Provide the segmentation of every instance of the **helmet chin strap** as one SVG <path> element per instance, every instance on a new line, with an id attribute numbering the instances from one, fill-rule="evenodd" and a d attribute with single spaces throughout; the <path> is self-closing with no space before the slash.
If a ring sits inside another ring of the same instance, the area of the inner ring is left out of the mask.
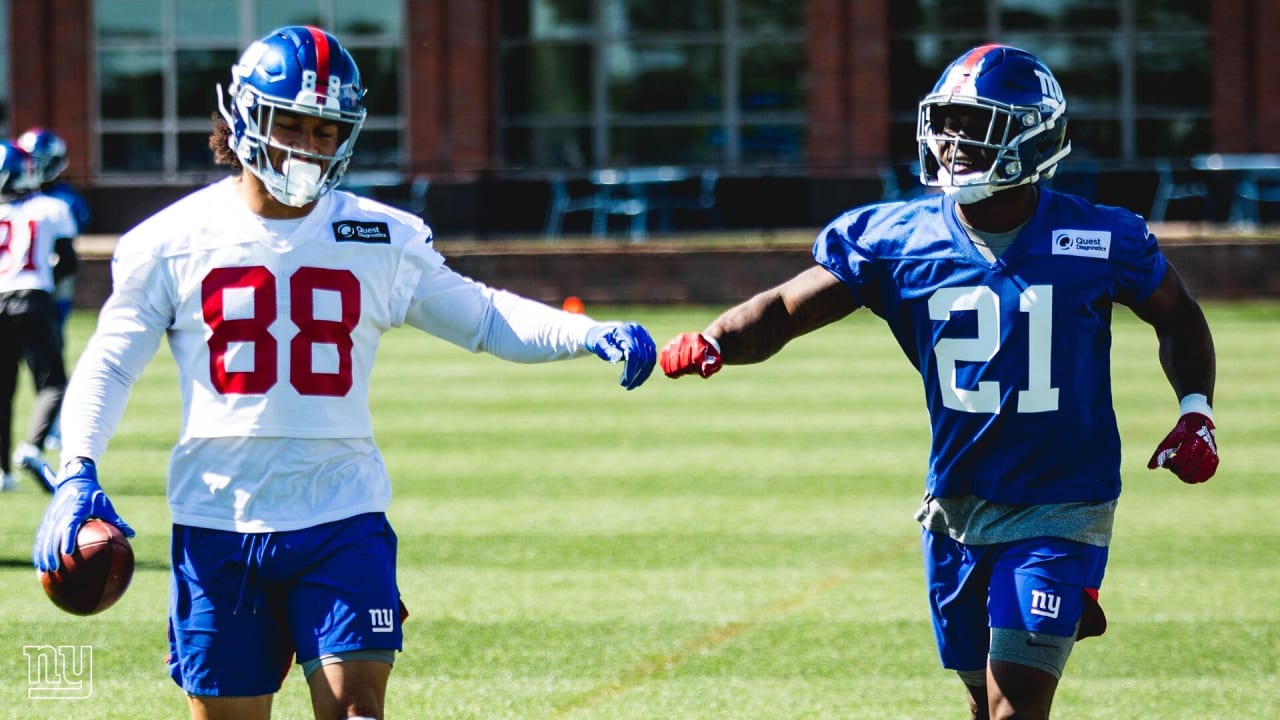
<path id="1" fill-rule="evenodd" d="M 943 192 L 955 202 L 961 205 L 970 205 L 989 198 L 994 194 L 995 190 L 994 186 L 987 184 L 959 185 L 941 185 Z"/>
<path id="2" fill-rule="evenodd" d="M 943 192 L 956 203 L 962 205 L 970 205 L 990 198 L 997 192 L 1020 186 L 1032 181 L 1030 177 L 1017 183 L 1006 185 L 996 185 L 983 179 L 975 182 L 956 184 L 957 179 L 963 180 L 963 174 L 959 176 L 954 176 L 944 167 L 939 167 L 938 174 Z"/>

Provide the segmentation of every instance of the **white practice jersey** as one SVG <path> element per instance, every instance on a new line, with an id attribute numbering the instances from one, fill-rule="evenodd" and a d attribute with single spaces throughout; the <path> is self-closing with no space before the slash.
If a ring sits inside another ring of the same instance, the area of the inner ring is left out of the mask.
<path id="1" fill-rule="evenodd" d="M 75 238 L 77 231 L 69 206 L 62 200 L 39 193 L 33 193 L 0 205 L 0 294 L 20 290 L 44 290 L 52 293 L 54 286 L 52 265 L 55 241 L 60 238 Z"/>
<path id="2" fill-rule="evenodd" d="M 339 190 L 324 195 L 310 214 L 296 222 L 264 220 L 247 210 L 230 178 L 184 198 L 121 237 L 113 262 L 113 292 L 100 314 L 98 329 L 78 364 L 63 404 L 63 458 L 100 456 L 122 415 L 128 390 L 166 335 L 178 369 L 183 408 L 180 436 L 170 462 L 169 497 L 174 523 L 247 532 L 296 529 L 388 507 L 391 492 L 388 474 L 374 442 L 367 387 L 382 332 L 406 322 L 464 347 L 522 361 L 543 361 L 582 354 L 583 337 L 594 322 L 483 286 L 449 270 L 431 243 L 431 231 L 416 217 Z"/>

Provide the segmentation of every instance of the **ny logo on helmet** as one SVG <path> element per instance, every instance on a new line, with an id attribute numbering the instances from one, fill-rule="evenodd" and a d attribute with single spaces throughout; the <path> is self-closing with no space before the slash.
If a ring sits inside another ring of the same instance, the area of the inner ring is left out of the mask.
<path id="1" fill-rule="evenodd" d="M 1033 71 L 1039 80 L 1043 97 L 1043 103 L 1048 106 L 1055 109 L 1061 106 L 1065 100 L 1060 86 L 1054 77 L 1050 74 L 1035 68 Z"/>

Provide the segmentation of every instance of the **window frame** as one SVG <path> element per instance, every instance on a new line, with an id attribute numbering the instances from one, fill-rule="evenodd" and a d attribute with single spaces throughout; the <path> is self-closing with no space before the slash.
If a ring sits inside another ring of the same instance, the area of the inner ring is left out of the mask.
<path id="1" fill-rule="evenodd" d="M 272 0 L 235 0 L 236 39 L 228 40 L 184 36 L 179 32 L 177 0 L 159 0 L 161 12 L 160 37 L 115 39 L 102 36 L 97 14 L 105 11 L 101 3 L 96 3 L 88 19 L 94 44 L 91 60 L 89 116 L 92 141 L 89 159 L 99 185 L 133 185 L 160 182 L 206 182 L 226 175 L 229 169 L 212 163 L 202 169 L 181 169 L 180 136 L 211 132 L 210 117 L 180 117 L 178 111 L 179 53 L 193 50 L 229 51 L 237 58 L 246 47 L 273 28 L 256 28 L 258 4 Z M 104 118 L 102 113 L 103 53 L 122 50 L 157 52 L 161 55 L 161 114 L 159 118 Z M 393 49 L 400 59 L 399 106 L 395 115 L 369 115 L 361 131 L 395 131 L 398 135 L 399 168 L 388 168 L 380 165 L 363 169 L 401 169 L 407 162 L 408 123 L 405 102 L 408 79 L 403 71 L 406 45 L 406 22 L 389 23 L 392 32 L 339 38 L 347 51 Z M 104 162 L 106 136 L 160 134 L 162 159 L 160 170 L 109 169 Z M 326 29 L 335 23 L 337 0 L 314 0 L 317 15 Z M 216 111 L 215 87 L 211 86 L 206 90 L 214 100 L 211 110 Z M 221 80 L 224 90 L 230 77 L 228 64 L 226 78 Z"/>
<path id="2" fill-rule="evenodd" d="M 501 17 L 497 21 L 494 67 L 503 69 L 509 52 L 521 49 L 531 50 L 540 46 L 588 46 L 592 62 L 587 112 L 580 113 L 509 113 L 504 106 L 506 83 L 511 81 L 504 74 L 498 78 L 494 130 L 495 163 L 505 171 L 527 170 L 537 172 L 609 167 L 615 150 L 611 136 L 614 130 L 689 127 L 711 127 L 724 134 L 724 155 L 706 162 L 686 164 L 714 166 L 727 169 L 774 168 L 802 170 L 805 164 L 804 131 L 808 117 L 807 95 L 796 109 L 757 111 L 743 111 L 740 69 L 744 50 L 756 44 L 792 44 L 803 54 L 808 40 L 804 23 L 788 31 L 743 29 L 739 20 L 739 0 L 721 0 L 719 27 L 706 30 L 641 31 L 612 29 L 601 2 L 593 2 L 590 30 L 558 33 L 549 38 L 513 37 L 504 32 Z M 718 49 L 722 94 L 718 109 L 664 112 L 618 112 L 610 111 L 608 54 L 617 46 L 666 44 L 711 46 Z M 590 138 L 589 156 L 580 166 L 565 164 L 535 164 L 534 159 L 513 161 L 507 140 L 511 131 L 574 130 L 585 128 Z M 755 126 L 783 126 L 797 128 L 802 146 L 791 161 L 752 162 L 744 157 L 743 140 L 744 128 Z"/>
<path id="3" fill-rule="evenodd" d="M 1138 102 L 1139 50 L 1143 41 L 1154 39 L 1169 43 L 1192 38 L 1211 46 L 1212 34 L 1210 25 L 1154 30 L 1139 27 L 1137 20 L 1137 0 L 1117 0 L 1118 23 L 1113 27 L 1087 27 L 1077 30 L 1031 30 L 1021 27 L 1004 27 L 1001 15 L 1007 4 L 1001 0 L 983 0 L 981 7 L 984 19 L 981 26 L 954 31 L 896 27 L 890 29 L 890 43 L 942 41 L 970 38 L 973 45 L 989 41 L 1019 43 L 1009 39 L 1031 36 L 1062 38 L 1076 40 L 1100 39 L 1114 42 L 1117 49 L 1115 61 L 1119 74 L 1115 105 L 1109 108 L 1082 108 L 1072 105 L 1071 88 L 1066 88 L 1069 122 L 1113 123 L 1119 128 L 1118 155 L 1095 155 L 1091 160 L 1120 166 L 1143 165 L 1159 155 L 1180 153 L 1161 153 L 1154 155 L 1140 151 L 1140 125 L 1154 120 L 1170 122 L 1179 121 L 1203 122 L 1212 121 L 1213 108 L 1211 100 L 1198 110 L 1190 108 L 1151 108 Z M 915 123 L 917 108 L 890 107 L 892 125 L 896 128 Z M 928 90 L 928 85 L 921 87 L 918 94 L 922 97 Z M 902 152 L 896 147 L 893 154 Z"/>

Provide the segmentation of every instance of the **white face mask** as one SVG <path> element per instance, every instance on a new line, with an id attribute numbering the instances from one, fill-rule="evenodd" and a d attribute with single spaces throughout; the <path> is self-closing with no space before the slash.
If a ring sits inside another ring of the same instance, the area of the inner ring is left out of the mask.
<path id="1" fill-rule="evenodd" d="M 283 197 L 276 197 L 282 202 L 293 207 L 301 207 L 315 200 L 320 195 L 322 169 L 319 164 L 302 160 L 295 160 L 291 157 L 284 160 L 281 167 L 281 174 L 284 179 Z"/>
<path id="2" fill-rule="evenodd" d="M 971 184 L 964 184 L 968 173 L 962 174 L 958 177 L 954 176 L 945 168 L 939 168 L 938 175 L 941 182 L 941 188 L 945 194 L 958 204 L 965 205 L 973 204 L 991 197 L 996 190 L 995 186 L 982 182 Z M 957 179 L 961 180 L 959 184 L 955 184 Z M 984 173 L 972 173 L 976 176 Z"/>

